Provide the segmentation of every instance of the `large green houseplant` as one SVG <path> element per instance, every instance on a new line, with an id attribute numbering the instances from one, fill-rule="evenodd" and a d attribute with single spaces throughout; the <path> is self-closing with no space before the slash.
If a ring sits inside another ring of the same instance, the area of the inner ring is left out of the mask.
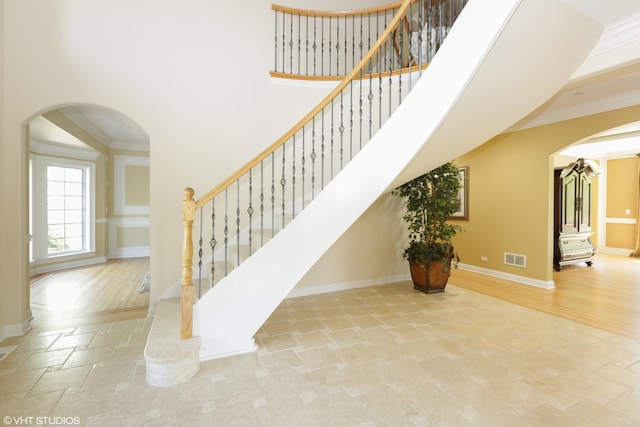
<path id="1" fill-rule="evenodd" d="M 460 226 L 447 222 L 448 218 L 458 210 L 460 201 L 459 194 L 461 187 L 460 172 L 458 167 L 449 162 L 398 187 L 393 193 L 404 200 L 405 208 L 404 219 L 407 223 L 409 234 L 409 243 L 403 253 L 403 257 L 409 261 L 414 288 L 427 293 L 442 292 L 450 275 L 450 271 L 453 261 L 457 264 L 458 258 L 454 251 L 451 241 L 452 237 L 462 230 Z"/>

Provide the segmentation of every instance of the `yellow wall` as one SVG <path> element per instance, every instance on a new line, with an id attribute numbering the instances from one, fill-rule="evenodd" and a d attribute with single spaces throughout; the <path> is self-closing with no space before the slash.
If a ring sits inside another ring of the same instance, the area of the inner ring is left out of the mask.
<path id="1" fill-rule="evenodd" d="M 638 173 L 640 162 L 638 157 L 611 160 L 607 161 L 607 184 L 606 215 L 607 219 L 606 230 L 606 246 L 610 248 L 627 249 L 631 250 L 635 249 L 636 235 L 636 224 L 632 223 L 637 217 Z"/>
<path id="2" fill-rule="evenodd" d="M 460 222 L 466 231 L 454 238 L 454 243 L 464 263 L 479 267 L 517 275 L 547 282 L 552 280 L 552 206 L 553 162 L 550 156 L 564 147 L 604 130 L 637 120 L 640 106 L 636 106 L 618 110 L 497 136 L 480 147 L 455 160 L 459 166 L 469 166 L 469 220 Z M 527 256 L 527 268 L 507 266 L 503 262 L 504 252 L 513 252 Z M 488 262 L 482 262 L 480 257 L 488 257 Z"/>

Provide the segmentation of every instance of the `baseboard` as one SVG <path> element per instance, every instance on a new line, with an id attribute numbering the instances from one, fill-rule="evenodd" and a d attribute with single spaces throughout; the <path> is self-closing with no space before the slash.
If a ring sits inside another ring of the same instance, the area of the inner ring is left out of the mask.
<path id="1" fill-rule="evenodd" d="M 109 258 L 111 259 L 115 258 L 119 259 L 128 258 L 133 258 L 150 257 L 150 247 L 132 247 L 130 248 L 115 248 L 109 252 Z"/>
<path id="2" fill-rule="evenodd" d="M 204 361 L 228 357 L 243 354 L 255 352 L 258 348 L 254 338 L 245 343 L 237 343 L 230 347 L 224 347 L 217 345 L 206 345 L 206 338 L 201 337 L 201 345 L 199 355 L 200 362 Z"/>
<path id="3" fill-rule="evenodd" d="M 552 281 L 545 281 L 512 274 L 471 265 L 461 263 L 458 265 L 458 269 L 470 271 L 485 275 L 499 278 L 519 283 L 544 289 L 554 289 L 556 284 Z"/>
<path id="4" fill-rule="evenodd" d="M 389 276 L 380 278 L 346 282 L 341 282 L 330 284 L 306 287 L 295 287 L 287 296 L 287 298 L 293 298 L 347 290 L 365 287 L 399 282 L 404 281 L 411 280 L 409 273 L 401 275 Z"/>
<path id="5" fill-rule="evenodd" d="M 68 269 L 73 268 L 83 267 L 91 265 L 105 263 L 108 259 L 105 257 L 98 257 L 96 258 L 89 258 L 57 263 L 53 264 L 32 267 L 30 270 L 31 275 L 46 273 Z"/>
<path id="6" fill-rule="evenodd" d="M 632 249 L 613 248 L 609 247 L 605 247 L 603 248 L 597 248 L 596 253 L 600 253 L 605 254 L 623 256 L 628 256 L 635 251 Z"/>
<path id="7" fill-rule="evenodd" d="M 31 330 L 31 325 L 29 319 L 19 324 L 6 325 L 0 328 L 0 342 L 9 337 L 22 336 Z"/>

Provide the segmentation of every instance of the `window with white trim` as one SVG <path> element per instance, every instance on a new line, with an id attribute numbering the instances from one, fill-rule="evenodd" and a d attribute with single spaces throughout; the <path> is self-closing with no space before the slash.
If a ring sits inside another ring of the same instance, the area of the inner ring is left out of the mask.
<path id="1" fill-rule="evenodd" d="M 94 251 L 94 187 L 95 165 L 89 162 L 35 155 L 32 159 L 33 163 L 32 178 L 33 184 L 31 217 L 33 239 L 32 244 L 33 260 L 90 252 Z"/>

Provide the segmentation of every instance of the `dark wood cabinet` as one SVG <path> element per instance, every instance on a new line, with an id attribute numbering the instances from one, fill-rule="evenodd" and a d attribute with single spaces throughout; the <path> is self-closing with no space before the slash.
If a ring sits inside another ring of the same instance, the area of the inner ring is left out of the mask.
<path id="1" fill-rule="evenodd" d="M 593 192 L 592 185 L 593 177 L 600 173 L 596 163 L 583 159 L 579 159 L 564 169 L 555 169 L 554 174 L 554 268 L 559 272 L 563 265 L 585 262 L 589 267 L 592 263 L 592 258 L 595 253 L 595 248 L 591 240 L 593 233 L 592 226 L 592 196 Z"/>

